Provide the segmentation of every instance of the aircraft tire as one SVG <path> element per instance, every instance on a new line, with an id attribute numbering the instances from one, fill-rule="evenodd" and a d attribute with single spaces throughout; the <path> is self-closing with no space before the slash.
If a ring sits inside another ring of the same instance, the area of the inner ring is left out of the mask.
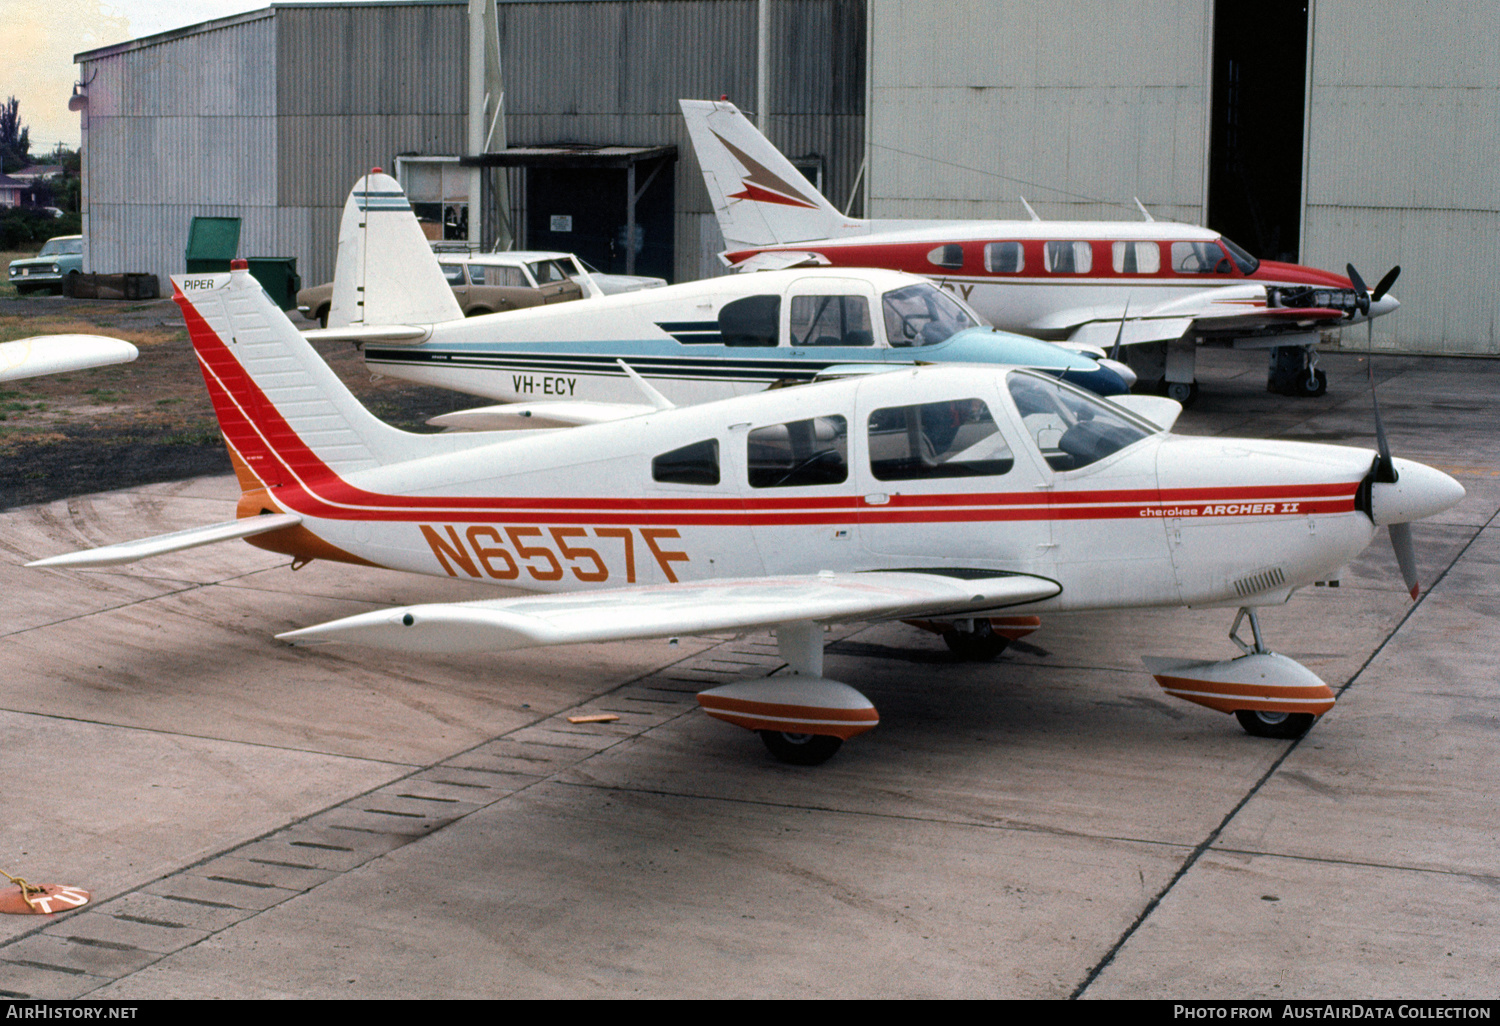
<path id="1" fill-rule="evenodd" d="M 1252 736 L 1282 739 L 1295 739 L 1304 735 L 1314 722 L 1315 717 L 1308 713 L 1274 713 L 1257 710 L 1236 710 L 1235 715 L 1241 726 Z"/>
<path id="2" fill-rule="evenodd" d="M 962 659 L 974 661 L 989 661 L 999 656 L 1010 645 L 1010 639 L 995 633 L 989 620 L 981 619 L 975 621 L 974 630 L 970 632 L 963 632 L 956 630 L 946 631 L 941 635 L 948 648 Z"/>
<path id="3" fill-rule="evenodd" d="M 1324 395 L 1327 390 L 1327 381 L 1326 374 L 1320 370 L 1304 370 L 1297 376 L 1295 383 L 1298 394 L 1307 397 L 1316 397 Z"/>
<path id="4" fill-rule="evenodd" d="M 1199 387 L 1196 381 L 1189 383 L 1169 382 L 1164 378 L 1159 382 L 1158 389 L 1159 393 L 1182 404 L 1184 407 L 1192 405 L 1198 397 Z"/>
<path id="5" fill-rule="evenodd" d="M 829 735 L 804 734 L 765 730 L 760 730 L 759 734 L 767 749 L 780 761 L 795 765 L 808 766 L 819 765 L 836 753 L 842 744 L 842 739 Z"/>

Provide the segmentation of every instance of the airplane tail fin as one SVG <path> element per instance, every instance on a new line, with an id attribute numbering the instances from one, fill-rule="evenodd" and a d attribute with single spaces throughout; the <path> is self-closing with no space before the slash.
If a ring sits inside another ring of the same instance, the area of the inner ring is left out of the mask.
<path id="1" fill-rule="evenodd" d="M 270 498 L 278 488 L 309 490 L 345 487 L 339 481 L 350 473 L 473 445 L 477 436 L 412 434 L 385 424 L 364 408 L 241 265 L 226 274 L 174 276 L 174 298 L 182 310 L 211 399 L 243 490 Z"/>
<path id="2" fill-rule="evenodd" d="M 730 102 L 679 100 L 681 108 L 722 233 L 730 249 L 810 241 L 869 232 L 869 222 L 845 217 Z"/>
<path id="3" fill-rule="evenodd" d="M 357 181 L 347 199 L 341 221 L 333 292 L 327 326 L 426 324 L 462 319 L 463 314 L 399 183 L 377 169 Z"/>

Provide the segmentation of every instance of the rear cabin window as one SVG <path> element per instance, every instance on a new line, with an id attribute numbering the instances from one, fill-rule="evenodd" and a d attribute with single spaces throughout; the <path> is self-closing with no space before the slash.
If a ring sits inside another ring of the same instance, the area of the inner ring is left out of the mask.
<path id="1" fill-rule="evenodd" d="M 1052 273 L 1065 274 L 1088 274 L 1092 269 L 1092 247 L 1088 241 L 1047 241 L 1044 248 L 1044 261 L 1046 270 Z"/>
<path id="2" fill-rule="evenodd" d="M 773 347 L 778 344 L 780 297 L 776 295 L 754 295 L 735 300 L 722 307 L 718 315 L 718 325 L 723 344 L 727 346 L 748 347 Z"/>
<path id="3" fill-rule="evenodd" d="M 978 399 L 963 399 L 874 410 L 868 420 L 868 443 L 871 471 L 876 480 L 887 481 L 1002 475 L 1010 471 L 1014 463 L 1013 454 L 998 429 L 985 403 Z"/>
<path id="4" fill-rule="evenodd" d="M 1157 242 L 1121 241 L 1112 244 L 1112 264 L 1114 272 L 1124 274 L 1157 274 L 1160 270 L 1160 248 Z"/>
<path id="5" fill-rule="evenodd" d="M 748 433 L 747 461 L 748 481 L 752 488 L 796 487 L 839 484 L 847 480 L 847 423 L 844 417 L 834 415 L 757 428 Z"/>
<path id="6" fill-rule="evenodd" d="M 487 286 L 526 287 L 527 282 L 523 273 L 519 267 L 486 265 L 482 267 L 471 265 L 471 274 L 478 280 L 482 272 L 483 283 Z"/>
<path id="7" fill-rule="evenodd" d="M 462 286 L 466 284 L 465 270 L 463 265 L 459 264 L 444 263 L 440 265 L 443 275 L 450 286 Z"/>
<path id="8" fill-rule="evenodd" d="M 652 460 L 652 477 L 656 482 L 691 485 L 716 485 L 720 483 L 719 457 L 719 444 L 715 438 L 691 444 L 658 456 Z"/>
<path id="9" fill-rule="evenodd" d="M 960 269 L 965 261 L 961 245 L 954 243 L 939 246 L 931 250 L 927 255 L 928 262 L 935 266 L 951 269 Z"/>
<path id="10" fill-rule="evenodd" d="M 1222 249 L 1214 242 L 1172 242 L 1171 247 L 1172 270 L 1181 274 L 1227 274 L 1231 272 L 1232 264 Z"/>
<path id="11" fill-rule="evenodd" d="M 1024 249 L 1022 243 L 1015 241 L 987 243 L 984 250 L 985 269 L 992 273 L 1021 273 L 1025 267 Z"/>
<path id="12" fill-rule="evenodd" d="M 835 346 L 868 347 L 874 344 L 868 299 L 862 296 L 793 296 L 790 302 L 790 332 L 792 346 Z"/>

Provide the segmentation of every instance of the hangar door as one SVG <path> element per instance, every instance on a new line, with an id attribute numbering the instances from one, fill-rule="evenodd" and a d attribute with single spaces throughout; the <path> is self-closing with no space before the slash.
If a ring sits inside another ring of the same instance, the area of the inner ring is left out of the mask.
<path id="1" fill-rule="evenodd" d="M 640 170 L 639 180 L 656 171 L 648 183 L 634 185 L 637 197 L 633 219 L 628 208 L 631 191 L 629 168 L 528 168 L 526 190 L 526 248 L 573 252 L 598 269 L 609 273 L 638 274 L 672 279 L 674 271 L 673 167 L 666 164 Z"/>

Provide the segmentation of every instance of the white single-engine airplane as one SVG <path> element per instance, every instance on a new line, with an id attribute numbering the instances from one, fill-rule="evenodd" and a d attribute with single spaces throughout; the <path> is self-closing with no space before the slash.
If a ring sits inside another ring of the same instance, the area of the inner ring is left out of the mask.
<path id="1" fill-rule="evenodd" d="M 671 403 L 685 405 L 746 394 L 769 386 L 925 363 L 986 363 L 1033 366 L 1105 395 L 1127 391 L 1135 376 L 1124 365 L 989 328 L 972 310 L 924 278 L 890 271 L 806 269 L 710 280 L 464 318 L 398 183 L 377 170 L 357 181 L 344 210 L 329 329 L 308 332 L 308 338 L 356 342 L 371 372 L 474 394 L 507 404 L 447 414 L 436 423 L 466 430 L 569 425 L 633 415 L 646 410 L 637 381 L 642 377 Z"/>
<path id="2" fill-rule="evenodd" d="M 1215 230 L 1152 219 L 1141 223 L 1056 221 L 976 221 L 865 220 L 845 217 L 729 102 L 681 100 L 681 107 L 728 250 L 720 256 L 730 267 L 757 269 L 811 265 L 888 268 L 928 276 L 959 295 L 998 328 L 1044 339 L 1107 347 L 1122 343 L 1142 380 L 1159 383 L 1169 397 L 1188 403 L 1197 395 L 1194 377 L 1196 342 L 1214 341 L 1242 348 L 1282 349 L 1300 357 L 1291 384 L 1299 394 L 1320 395 L 1326 391 L 1326 375 L 1315 367 L 1318 331 L 1391 312 L 1400 304 L 1387 293 L 1400 269 L 1394 269 L 1370 292 L 1340 275 L 1299 265 L 1258 260 Z"/>
<path id="3" fill-rule="evenodd" d="M 1386 524 L 1410 556 L 1409 522 L 1452 507 L 1464 490 L 1440 471 L 1383 452 L 1308 443 L 1174 436 L 1169 429 L 1181 406 L 1158 396 L 1099 397 L 1036 371 L 988 367 L 924 367 L 788 388 L 570 429 L 413 435 L 388 426 L 364 410 L 238 262 L 229 274 L 176 276 L 177 296 L 243 490 L 237 521 L 30 563 L 50 567 L 106 565 L 237 537 L 270 551 L 520 587 L 542 595 L 377 611 L 282 635 L 293 643 L 353 642 L 407 652 L 496 652 L 532 646 L 772 629 L 790 674 L 714 687 L 698 697 L 710 715 L 758 732 L 777 757 L 811 765 L 879 721 L 874 707 L 855 689 L 822 677 L 825 625 L 876 620 L 922 620 L 977 639 L 1003 613 L 1178 605 L 1242 607 L 1256 631 L 1244 657 L 1224 662 L 1162 661 L 1150 666 L 1168 693 L 1235 715 L 1252 734 L 1296 737 L 1334 703 L 1332 691 L 1306 668 L 1263 647 L 1253 610 L 1338 573 Z"/>

